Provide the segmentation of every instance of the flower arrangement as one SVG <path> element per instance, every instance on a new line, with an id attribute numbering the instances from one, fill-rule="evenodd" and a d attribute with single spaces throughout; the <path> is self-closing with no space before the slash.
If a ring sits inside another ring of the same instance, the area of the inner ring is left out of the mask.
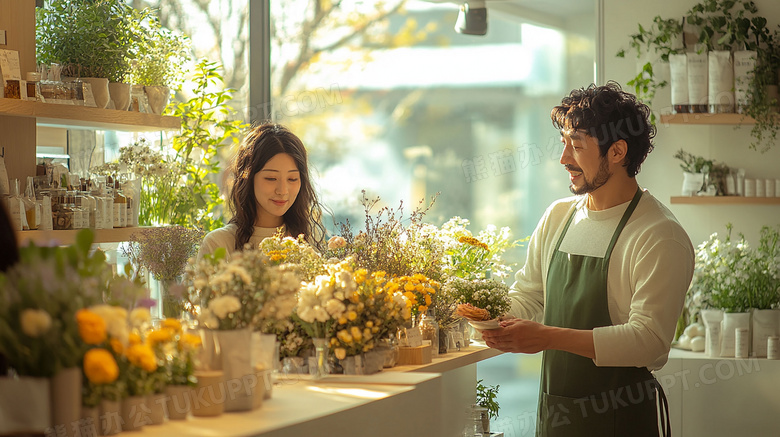
<path id="1" fill-rule="evenodd" d="M 412 316 L 416 317 L 426 313 L 441 285 L 438 281 L 432 280 L 421 274 L 415 274 L 411 276 L 403 276 L 391 279 L 385 286 L 391 294 L 399 290 L 407 300 Z"/>
<path id="2" fill-rule="evenodd" d="M 727 227 L 728 233 L 722 241 L 716 232 L 708 239 L 697 247 L 694 275 L 687 299 L 688 311 L 694 320 L 700 309 L 709 307 L 722 309 L 727 312 L 744 312 L 752 308 L 767 309 L 777 305 L 780 300 L 780 275 L 777 270 L 780 263 L 780 249 L 777 244 L 780 235 L 777 228 L 762 227 L 760 242 L 757 249 L 751 248 L 741 233 L 739 241 L 733 241 L 731 237 L 732 227 L 730 223 Z"/>
<path id="3" fill-rule="evenodd" d="M 297 293 L 301 286 L 299 269 L 291 264 L 271 265 L 268 257 L 263 251 L 256 249 L 247 249 L 235 255 L 230 262 L 226 262 L 221 252 L 190 265 L 187 269 L 186 275 L 189 286 L 188 307 L 210 329 L 237 329 L 250 327 L 263 332 L 269 332 L 277 321 L 289 318 L 297 302 Z"/>
<path id="4" fill-rule="evenodd" d="M 347 308 L 345 301 L 354 299 L 358 289 L 358 284 L 354 278 L 351 260 L 347 259 L 338 263 L 326 265 L 327 274 L 318 276 L 312 281 L 303 283 L 300 291 L 296 313 L 296 317 L 310 338 L 330 338 L 338 320 L 346 316 Z"/>
<path id="5" fill-rule="evenodd" d="M 451 277 L 442 287 L 442 292 L 452 295 L 459 304 L 470 304 L 476 307 L 488 311 L 490 319 L 494 319 L 504 314 L 510 310 L 511 302 L 508 293 L 510 288 L 502 282 L 496 280 L 486 279 L 481 279 L 469 280 L 457 277 Z"/>
<path id="6" fill-rule="evenodd" d="M 195 354 L 201 346 L 201 336 L 183 332 L 181 321 L 171 318 L 162 319 L 160 328 L 147 332 L 146 342 L 155 353 L 158 363 L 163 363 L 162 371 L 164 377 L 162 382 L 167 385 L 189 386 L 194 387 L 198 382 L 194 375 L 195 365 Z"/>
<path id="7" fill-rule="evenodd" d="M 340 224 L 340 238 L 331 238 L 324 258 L 335 257 L 339 259 L 350 257 L 354 260 L 354 265 L 369 271 L 385 271 L 389 277 L 408 276 L 419 273 L 433 279 L 441 279 L 443 250 L 442 246 L 436 242 L 438 230 L 435 226 L 423 224 L 422 219 L 427 211 L 432 207 L 435 198 L 426 206 L 419 205 L 411 214 L 408 220 L 408 224 L 404 224 L 403 209 L 403 201 L 397 210 L 387 207 L 380 208 L 375 217 L 371 212 L 380 201 L 378 197 L 370 201 L 363 190 L 361 203 L 365 213 L 365 229 L 360 231 L 355 235 L 348 221 Z"/>
<path id="8" fill-rule="evenodd" d="M 79 366 L 88 345 L 80 337 L 77 316 L 79 310 L 99 302 L 110 287 L 127 278 L 114 279 L 102 251 L 89 252 L 94 235 L 89 229 L 77 233 L 76 244 L 66 247 L 39 247 L 32 244 L 20 250 L 20 261 L 0 276 L 0 350 L 19 375 L 26 376 L 51 377 L 61 369 Z"/>
<path id="9" fill-rule="evenodd" d="M 102 399 L 117 401 L 126 393 L 125 382 L 120 378 L 119 359 L 124 349 L 123 342 L 129 340 L 129 334 L 127 326 L 127 311 L 122 308 L 103 304 L 80 310 L 77 315 L 80 336 L 90 347 L 84 355 L 82 368 L 84 373 L 82 396 L 82 405 L 89 407 L 97 407 Z"/>
<path id="10" fill-rule="evenodd" d="M 279 344 L 279 358 L 284 358 L 300 356 L 303 351 L 312 348 L 312 343 L 311 339 L 307 334 L 303 327 L 296 319 L 289 318 L 280 321 L 273 326 L 273 333 L 276 334 Z"/>
<path id="11" fill-rule="evenodd" d="M 311 245 L 307 243 L 302 234 L 295 238 L 284 235 L 281 229 L 272 237 L 265 238 L 260 244 L 259 248 L 269 259 L 269 263 L 273 265 L 288 264 L 293 264 L 298 266 L 301 272 L 301 280 L 306 281 L 310 281 L 318 275 L 325 273 L 324 265 L 325 261 L 322 257 Z"/>
<path id="12" fill-rule="evenodd" d="M 469 279 L 483 279 L 493 276 L 497 278 L 507 278 L 512 272 L 513 264 L 508 264 L 503 261 L 502 256 L 506 250 L 518 246 L 523 240 L 511 240 L 510 235 L 510 230 L 507 226 L 500 229 L 493 225 L 489 225 L 475 237 L 468 228 L 470 221 L 456 216 L 447 221 L 441 228 L 442 239 L 445 243 L 445 271 L 448 276 L 452 276 Z"/>
<path id="13" fill-rule="evenodd" d="M 152 227 L 130 235 L 128 246 L 123 246 L 123 250 L 138 271 L 147 270 L 151 276 L 162 284 L 163 316 L 168 317 L 178 317 L 181 313 L 183 308 L 181 302 L 183 287 L 177 284 L 177 280 L 184 272 L 188 259 L 196 254 L 198 245 L 201 241 L 203 234 L 200 230 L 190 229 L 181 226 Z"/>
<path id="14" fill-rule="evenodd" d="M 370 351 L 376 346 L 377 341 L 396 331 L 401 325 L 411 317 L 410 305 L 397 284 L 385 279 L 386 272 L 374 272 L 370 274 L 364 269 L 357 269 L 354 274 L 354 279 L 357 285 L 357 291 L 345 299 L 346 310 L 338 319 L 335 329 L 335 336 L 331 338 L 330 345 L 338 359 L 343 359 L 347 357 Z"/>

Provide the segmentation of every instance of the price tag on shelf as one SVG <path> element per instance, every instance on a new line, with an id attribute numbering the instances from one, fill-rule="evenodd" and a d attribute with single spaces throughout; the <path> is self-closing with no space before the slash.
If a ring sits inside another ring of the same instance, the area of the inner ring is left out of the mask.
<path id="1" fill-rule="evenodd" d="M 2 71 L 3 80 L 21 80 L 21 76 L 19 56 L 19 52 L 15 50 L 0 49 L 0 71 Z"/>

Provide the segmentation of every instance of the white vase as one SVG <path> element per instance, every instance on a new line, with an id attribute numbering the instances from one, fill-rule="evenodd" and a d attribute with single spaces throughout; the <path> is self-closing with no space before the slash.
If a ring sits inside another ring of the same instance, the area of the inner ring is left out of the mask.
<path id="1" fill-rule="evenodd" d="M 708 68 L 709 77 L 708 82 L 708 101 L 710 113 L 733 113 L 735 100 L 734 91 L 734 69 L 730 51 L 710 51 L 708 59 L 709 63 Z"/>
<path id="2" fill-rule="evenodd" d="M 151 411 L 147 405 L 145 396 L 130 396 L 122 400 L 121 413 L 123 431 L 133 431 L 140 430 L 149 423 L 149 415 Z"/>
<path id="3" fill-rule="evenodd" d="M 113 103 L 114 109 L 122 111 L 127 111 L 130 104 L 130 95 L 131 85 L 126 83 L 114 82 L 110 82 L 108 85 L 109 93 L 111 102 Z"/>
<path id="4" fill-rule="evenodd" d="M 167 105 L 170 97 L 170 88 L 163 86 L 145 86 L 144 88 L 150 108 L 154 114 L 161 114 Z"/>
<path id="5" fill-rule="evenodd" d="M 9 435 L 29 433 L 43 434 L 46 429 L 51 427 L 50 379 L 46 378 L 38 378 L 26 377 L 16 378 L 0 377 L 0 435 Z"/>
<path id="6" fill-rule="evenodd" d="M 252 333 L 249 328 L 241 329 L 215 331 L 220 347 L 222 369 L 224 376 L 226 398 L 224 411 L 228 412 L 235 411 L 248 411 L 252 409 L 253 403 L 253 391 L 257 383 L 257 378 L 253 371 L 251 356 Z"/>
<path id="7" fill-rule="evenodd" d="M 780 336 L 780 309 L 754 309 L 752 312 L 752 343 L 753 355 L 756 357 L 767 358 L 767 341 L 769 337 L 776 336 Z"/>
<path id="8" fill-rule="evenodd" d="M 683 179 L 681 196 L 695 196 L 702 188 L 704 184 L 704 173 L 697 173 L 683 172 Z"/>
<path id="9" fill-rule="evenodd" d="M 736 330 L 743 328 L 750 330 L 750 312 L 745 312 L 743 313 L 724 313 L 722 322 L 721 323 L 721 351 L 720 356 L 725 357 L 735 357 L 736 345 Z"/>
<path id="10" fill-rule="evenodd" d="M 107 78 L 81 78 L 82 82 L 90 84 L 91 91 L 95 101 L 97 108 L 105 109 L 107 107 L 110 100 L 110 95 L 108 86 L 109 82 Z"/>
<path id="11" fill-rule="evenodd" d="M 705 327 L 705 355 L 709 357 L 719 357 L 721 349 L 721 325 L 723 318 L 723 311 L 715 309 L 703 309 L 701 312 L 702 321 Z"/>
<path id="12" fill-rule="evenodd" d="M 71 432 L 73 423 L 77 423 L 81 417 L 81 406 L 82 370 L 78 367 L 74 367 L 60 370 L 51 380 L 50 388 L 52 421 L 52 426 L 64 425 L 67 431 Z"/>
<path id="13" fill-rule="evenodd" d="M 189 386 L 183 385 L 168 385 L 165 389 L 167 412 L 167 417 L 171 420 L 185 420 L 191 410 L 192 400 L 192 390 Z"/>
<path id="14" fill-rule="evenodd" d="M 252 357 L 252 366 L 256 369 L 268 369 L 273 370 L 278 367 L 279 359 L 279 343 L 275 334 L 265 334 L 256 331 L 252 333 L 252 345 L 251 349 Z"/>
<path id="15" fill-rule="evenodd" d="M 154 393 L 146 396 L 146 404 L 150 409 L 148 424 L 151 425 L 160 425 L 164 423 L 166 418 L 165 409 L 166 397 L 165 393 Z"/>
<path id="16" fill-rule="evenodd" d="M 122 431 L 121 406 L 122 405 L 121 401 L 113 401 L 103 399 L 100 404 L 100 420 L 99 427 L 100 435 L 109 436 L 117 434 Z"/>

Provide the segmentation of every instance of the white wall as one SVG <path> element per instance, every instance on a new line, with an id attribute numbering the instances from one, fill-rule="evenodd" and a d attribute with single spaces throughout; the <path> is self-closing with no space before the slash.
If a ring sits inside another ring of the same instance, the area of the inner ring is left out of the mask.
<path id="1" fill-rule="evenodd" d="M 690 126 L 674 125 L 664 126 L 659 123 L 654 150 L 649 156 L 637 178 L 640 185 L 646 188 L 669 207 L 687 231 L 695 247 L 713 232 L 725 233 L 725 223 L 733 222 L 735 231 L 742 231 L 753 246 L 757 244 L 759 231 L 762 225 L 777 225 L 780 221 L 780 206 L 775 205 L 763 206 L 707 206 L 669 205 L 670 196 L 679 195 L 682 181 L 682 171 L 673 156 L 676 151 L 683 147 L 688 152 L 725 163 L 731 167 L 745 168 L 748 176 L 758 178 L 780 178 L 780 141 L 768 152 L 764 154 L 749 149 L 750 138 L 750 125 L 735 130 L 733 126 Z M 699 1 L 695 0 L 604 0 L 604 77 L 619 82 L 626 90 L 634 91 L 624 84 L 635 76 L 637 61 L 633 54 L 624 58 L 618 58 L 614 55 L 622 48 L 628 49 L 629 35 L 637 32 L 637 25 L 649 26 L 656 14 L 666 18 L 681 16 Z M 755 0 L 760 15 L 768 19 L 770 28 L 776 29 L 780 21 L 780 2 L 776 0 Z M 657 94 L 653 104 L 655 112 L 668 110 L 670 102 L 668 87 Z"/>

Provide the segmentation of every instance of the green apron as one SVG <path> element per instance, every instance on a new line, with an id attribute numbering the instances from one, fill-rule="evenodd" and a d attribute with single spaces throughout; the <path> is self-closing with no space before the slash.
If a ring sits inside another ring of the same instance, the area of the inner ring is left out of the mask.
<path id="1" fill-rule="evenodd" d="M 627 367 L 597 367 L 590 358 L 558 350 L 547 350 L 543 352 L 542 372 L 537 427 L 537 436 L 553 437 L 562 436 L 633 436 L 658 436 L 656 392 L 661 393 L 662 403 L 666 400 L 659 385 L 647 368 Z M 569 218 L 554 250 L 548 273 L 544 317 L 544 325 L 584 330 L 612 325 L 607 300 L 608 265 L 614 245 L 642 195 L 642 191 L 638 188 L 636 193 L 615 230 L 604 257 L 600 258 L 569 254 L 559 251 L 560 245 L 571 223 L 574 213 Z"/>

